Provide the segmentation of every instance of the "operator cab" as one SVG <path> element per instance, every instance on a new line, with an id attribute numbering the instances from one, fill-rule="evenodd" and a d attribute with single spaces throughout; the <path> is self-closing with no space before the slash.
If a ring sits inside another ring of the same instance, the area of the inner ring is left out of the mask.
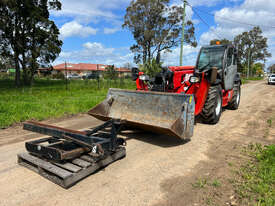
<path id="1" fill-rule="evenodd" d="M 206 46 L 201 48 L 197 61 L 195 71 L 196 73 L 200 73 L 204 72 L 207 74 L 211 75 L 211 72 L 213 68 L 217 68 L 217 80 L 222 82 L 223 87 L 225 90 L 229 90 L 233 88 L 234 79 L 237 74 L 237 52 L 233 45 L 214 45 L 212 46 Z"/>
<path id="2" fill-rule="evenodd" d="M 203 47 L 201 48 L 197 62 L 196 70 L 200 72 L 207 71 L 205 70 L 209 70 L 213 67 L 217 67 L 219 71 L 220 70 L 223 68 L 223 62 L 226 49 L 226 47 L 224 46 L 206 46 L 208 47 Z"/>

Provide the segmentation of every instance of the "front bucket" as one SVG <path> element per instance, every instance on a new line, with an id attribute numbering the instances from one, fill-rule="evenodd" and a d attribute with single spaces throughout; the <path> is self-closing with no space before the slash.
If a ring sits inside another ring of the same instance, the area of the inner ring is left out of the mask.
<path id="1" fill-rule="evenodd" d="M 112 119 L 119 119 L 124 121 L 126 125 L 136 128 L 145 130 L 161 134 L 165 134 L 183 139 L 190 139 L 193 134 L 194 120 L 194 114 L 195 104 L 193 95 L 157 92 L 137 91 L 114 89 L 109 89 L 108 95 L 104 101 L 91 109 L 88 113 L 98 119 L 105 121 Z"/>

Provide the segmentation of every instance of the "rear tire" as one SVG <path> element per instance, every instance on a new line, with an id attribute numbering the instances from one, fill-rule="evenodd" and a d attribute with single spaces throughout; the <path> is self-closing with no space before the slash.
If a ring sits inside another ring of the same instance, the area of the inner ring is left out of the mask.
<path id="1" fill-rule="evenodd" d="M 228 108 L 233 110 L 237 110 L 239 106 L 241 94 L 241 88 L 239 83 L 238 85 L 234 85 L 233 91 L 234 91 L 233 97 L 231 101 L 228 105 Z"/>
<path id="2" fill-rule="evenodd" d="M 212 124 L 216 124 L 219 120 L 222 112 L 222 90 L 220 85 L 216 86 L 211 86 L 209 89 L 208 95 L 206 100 L 202 111 L 201 114 L 202 119 L 204 123 Z"/>

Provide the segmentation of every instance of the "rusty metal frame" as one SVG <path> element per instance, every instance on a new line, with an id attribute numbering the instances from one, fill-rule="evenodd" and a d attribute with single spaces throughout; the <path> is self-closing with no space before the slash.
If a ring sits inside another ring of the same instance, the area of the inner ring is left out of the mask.
<path id="1" fill-rule="evenodd" d="M 26 142 L 25 145 L 26 149 L 31 153 L 44 158 L 55 161 L 59 161 L 71 159 L 75 158 L 86 152 L 90 152 L 90 149 L 86 147 L 81 147 L 73 142 L 65 141 L 51 137 L 49 138 L 44 138 L 37 140 Z"/>
<path id="2" fill-rule="evenodd" d="M 118 132 L 122 129 L 122 123 L 118 120 L 114 120 L 112 119 L 99 126 L 94 128 L 88 132 L 77 131 L 36 122 L 30 121 L 24 123 L 23 128 L 25 130 L 35 132 L 46 135 L 53 136 L 49 138 L 45 138 L 33 141 L 27 142 L 25 144 L 27 151 L 33 154 L 55 161 L 60 161 L 74 158 L 82 154 L 87 152 L 91 152 L 102 156 L 106 153 L 112 152 L 116 150 L 119 145 L 125 145 L 125 141 L 122 139 L 117 137 Z M 104 132 L 102 135 L 101 131 L 108 129 L 106 128 L 110 128 L 110 132 Z"/>

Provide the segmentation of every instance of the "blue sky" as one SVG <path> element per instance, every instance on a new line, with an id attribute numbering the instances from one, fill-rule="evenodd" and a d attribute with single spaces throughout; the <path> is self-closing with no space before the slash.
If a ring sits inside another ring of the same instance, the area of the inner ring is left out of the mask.
<path id="1" fill-rule="evenodd" d="M 65 61 L 73 63 L 78 63 L 82 62 L 91 63 L 114 64 L 117 66 L 123 66 L 129 63 L 133 63 L 133 55 L 129 49 L 134 42 L 131 33 L 125 29 L 122 29 L 123 19 L 126 9 L 130 2 L 130 0 L 65 0 L 61 0 L 62 4 L 62 11 L 51 11 L 51 17 L 56 23 L 60 29 L 60 37 L 64 42 L 60 56 L 53 64 L 63 63 Z M 267 66 L 275 62 L 275 29 L 269 26 L 275 26 L 275 0 L 189 0 L 188 3 L 201 11 L 196 10 L 201 17 L 206 21 L 210 28 L 202 22 L 189 6 L 187 9 L 187 18 L 192 20 L 195 24 L 196 31 L 196 38 L 199 44 L 197 48 L 192 48 L 186 44 L 184 47 L 184 65 L 194 65 L 199 48 L 203 45 L 208 44 L 211 39 L 220 37 L 232 40 L 234 36 L 252 28 L 252 26 L 230 22 L 225 19 L 232 19 L 241 22 L 257 25 L 267 25 L 262 27 L 265 36 L 269 39 L 268 42 L 273 57 L 268 59 Z M 162 55 L 162 60 L 165 65 L 178 65 L 179 59 L 179 48 L 173 48 L 171 53 L 166 53 Z M 183 5 L 181 0 L 171 0 L 171 4 Z M 210 15 L 204 12 L 212 14 Z"/>

